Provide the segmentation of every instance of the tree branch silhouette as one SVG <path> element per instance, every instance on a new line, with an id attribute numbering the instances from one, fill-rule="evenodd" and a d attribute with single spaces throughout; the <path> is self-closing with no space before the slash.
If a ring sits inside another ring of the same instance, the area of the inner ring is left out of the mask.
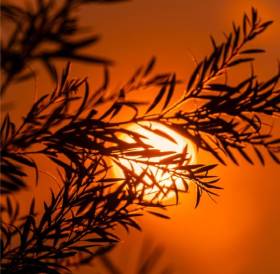
<path id="1" fill-rule="evenodd" d="M 115 227 L 122 226 L 126 229 L 141 229 L 135 218 L 150 213 L 159 217 L 169 218 L 159 210 L 166 210 L 164 199 L 170 192 L 174 192 L 178 204 L 178 192 L 187 192 L 190 183 L 195 183 L 197 191 L 196 207 L 205 191 L 210 196 L 217 195 L 219 177 L 210 174 L 216 166 L 211 164 L 190 164 L 188 146 L 181 153 L 160 151 L 145 143 L 145 137 L 126 127 L 132 123 L 136 124 L 158 122 L 163 124 L 193 141 L 197 147 L 210 153 L 222 164 L 226 164 L 226 157 L 238 165 L 238 160 L 232 151 L 237 151 L 250 163 L 254 163 L 247 150 L 248 145 L 252 147 L 261 163 L 265 163 L 263 148 L 278 164 L 279 140 L 265 132 L 264 116 L 279 118 L 279 89 L 277 85 L 280 77 L 279 73 L 262 83 L 253 72 L 239 83 L 231 85 L 223 81 L 223 77 L 234 67 L 253 62 L 256 54 L 264 51 L 246 46 L 270 25 L 271 21 L 262 21 L 253 7 L 250 15 L 245 14 L 241 26 L 233 25 L 233 30 L 225 37 L 225 41 L 219 44 L 212 38 L 213 51 L 197 65 L 188 81 L 178 80 L 175 73 L 152 74 L 156 59 L 152 58 L 146 66 L 140 67 L 126 83 L 116 92 L 110 93 L 108 65 L 112 63 L 104 58 L 83 55 L 80 50 L 97 42 L 97 35 L 90 35 L 79 39 L 74 37 L 80 32 L 78 19 L 72 14 L 79 5 L 114 1 L 97 1 L 67 0 L 58 6 L 56 1 L 38 1 L 35 10 L 29 10 L 8 4 L 2 4 L 2 13 L 18 27 L 10 35 L 6 44 L 2 41 L 2 72 L 4 76 L 1 91 L 2 95 L 14 81 L 23 81 L 33 75 L 25 74 L 25 68 L 36 60 L 42 62 L 56 82 L 56 88 L 36 101 L 19 126 L 14 125 L 8 113 L 1 126 L 1 178 L 2 214 L 1 269 L 6 273 L 52 273 L 71 272 L 71 267 L 86 263 L 110 250 L 119 240 Z M 51 191 L 50 196 L 39 212 L 35 206 L 36 196 L 31 203 L 29 212 L 21 217 L 20 204 L 10 197 L 28 186 L 28 177 L 25 169 L 34 168 L 39 185 L 40 181 L 36 160 L 33 155 L 44 155 L 57 166 L 60 180 L 60 191 Z M 101 87 L 91 88 L 86 79 L 69 79 L 70 62 L 59 77 L 52 62 L 60 58 L 104 65 L 104 81 Z M 131 159 L 132 154 L 138 161 L 145 161 L 147 166 L 154 166 L 170 175 L 173 185 L 162 187 L 153 173 L 147 168 L 139 174 L 133 169 L 122 165 L 119 159 Z M 128 94 L 139 92 L 144 89 L 159 90 L 151 103 L 128 99 Z M 158 186 L 158 193 L 150 200 L 145 199 L 145 191 L 152 187 L 143 178 L 149 176 L 152 185 Z M 197 109 L 187 112 L 183 107 L 194 98 L 201 102 Z M 124 172 L 119 179 L 111 174 L 112 161 Z M 181 178 L 184 184 L 184 190 L 177 189 L 176 178 Z M 174 101 L 173 97 L 180 87 L 181 98 Z M 122 112 L 129 108 L 133 114 L 123 117 Z M 157 135 L 167 139 L 171 137 L 158 130 Z M 44 47 L 51 42 L 55 44 L 55 50 Z M 120 137 L 121 133 L 130 138 L 129 142 Z M 153 131 L 152 126 L 145 126 L 148 130 Z M 105 104 L 111 104 L 104 110 Z M 160 156 L 162 160 L 155 160 Z"/>

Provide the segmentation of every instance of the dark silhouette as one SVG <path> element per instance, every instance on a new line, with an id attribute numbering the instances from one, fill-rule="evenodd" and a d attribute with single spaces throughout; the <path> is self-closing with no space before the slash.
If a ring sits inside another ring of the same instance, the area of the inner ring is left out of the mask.
<path id="1" fill-rule="evenodd" d="M 171 192 L 175 192 L 178 203 L 178 192 L 176 178 L 181 178 L 187 192 L 190 181 L 197 186 L 197 207 L 204 192 L 212 197 L 220 187 L 216 184 L 219 179 L 211 173 L 216 165 L 202 164 L 189 164 L 188 146 L 181 153 L 160 151 L 146 144 L 142 136 L 126 128 L 129 123 L 159 122 L 176 131 L 193 142 L 201 149 L 211 153 L 221 164 L 226 164 L 226 157 L 238 165 L 238 158 L 233 153 L 237 152 L 252 165 L 253 156 L 247 152 L 247 147 L 252 147 L 261 164 L 265 163 L 264 150 L 278 164 L 279 140 L 264 132 L 263 116 L 279 115 L 279 91 L 277 84 L 280 77 L 279 72 L 264 82 L 259 81 L 253 70 L 247 78 L 232 86 L 222 79 L 234 67 L 254 62 L 254 56 L 264 50 L 248 47 L 251 41 L 263 32 L 273 22 L 269 21 L 263 22 L 253 7 L 250 15 L 245 15 L 240 26 L 233 24 L 233 29 L 220 44 L 212 38 L 213 51 L 198 64 L 184 88 L 185 82 L 177 79 L 175 73 L 152 74 L 155 63 L 155 57 L 145 66 L 139 68 L 117 92 L 108 95 L 110 61 L 100 57 L 84 55 L 81 50 L 97 42 L 99 37 L 90 34 L 81 38 L 78 18 L 72 14 L 82 4 L 118 1 L 85 1 L 81 0 L 49 1 L 38 0 L 36 10 L 30 10 L 3 3 L 1 9 L 3 18 L 15 27 L 6 40 L 1 42 L 1 66 L 3 77 L 0 94 L 4 94 L 15 81 L 23 81 L 34 75 L 26 69 L 35 61 L 41 61 L 56 82 L 56 90 L 44 95 L 35 102 L 19 126 L 15 126 L 7 113 L 1 125 L 1 208 L 2 212 L 1 233 L 1 270 L 5 273 L 53 273 L 70 272 L 71 267 L 87 263 L 109 251 L 120 240 L 112 228 L 120 225 L 127 229 L 141 229 L 135 218 L 147 212 L 163 218 L 169 218 L 161 212 L 167 208 L 163 198 Z M 21 216 L 19 201 L 11 200 L 11 195 L 28 187 L 27 168 L 35 169 L 37 183 L 40 183 L 37 164 L 33 158 L 34 154 L 44 155 L 59 168 L 60 188 L 58 192 L 52 191 L 39 212 L 35 208 L 36 197 L 31 201 L 28 215 Z M 87 62 L 104 66 L 104 83 L 98 88 L 90 88 L 86 79 L 69 79 L 70 62 L 59 77 L 53 62 L 58 59 Z M 132 168 L 122 165 L 119 158 L 128 159 L 132 156 L 169 174 L 173 185 L 169 187 L 161 187 L 153 173 L 146 169 L 139 174 Z M 142 101 L 127 100 L 127 94 L 151 87 L 158 91 L 153 101 L 144 106 Z M 152 187 L 142 179 L 147 175 L 158 188 L 158 194 L 150 200 L 144 198 L 145 189 Z M 200 99 L 201 103 L 196 110 L 187 112 L 184 108 L 184 104 L 194 99 Z M 114 177 L 110 172 L 112 162 L 119 166 L 125 176 L 120 178 Z M 134 111 L 132 115 L 121 121 L 123 110 L 128 108 Z M 150 273 L 146 270 L 152 263 L 148 261 L 139 267 L 144 270 L 140 273 Z M 172 98 L 180 87 L 181 98 L 177 101 Z M 112 103 L 103 113 L 99 108 L 106 103 Z M 129 136 L 132 141 L 127 143 L 119 134 Z M 171 138 L 161 131 L 157 131 L 164 138 Z M 145 107 L 147 111 L 143 115 L 139 110 Z M 51 41 L 56 47 L 47 48 Z M 160 156 L 162 161 L 153 161 Z"/>

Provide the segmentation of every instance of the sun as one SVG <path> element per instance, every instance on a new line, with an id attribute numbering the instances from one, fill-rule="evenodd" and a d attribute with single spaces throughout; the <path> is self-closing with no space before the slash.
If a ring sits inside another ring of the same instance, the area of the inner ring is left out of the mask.
<path id="1" fill-rule="evenodd" d="M 137 185 L 137 191 L 143 190 L 144 194 L 144 200 L 152 201 L 170 201 L 175 198 L 176 193 L 173 189 L 179 190 L 176 192 L 184 192 L 188 191 L 188 186 L 190 181 L 183 180 L 182 178 L 171 173 L 165 170 L 175 169 L 176 171 L 176 165 L 174 164 L 165 165 L 165 169 L 163 169 L 152 164 L 147 164 L 148 161 L 153 162 L 162 162 L 171 155 L 165 156 L 163 152 L 171 152 L 178 155 L 187 149 L 186 158 L 187 164 L 194 164 L 196 161 L 196 148 L 192 142 L 168 127 L 157 122 L 140 122 L 142 123 L 129 125 L 126 129 L 141 135 L 141 141 L 148 145 L 153 149 L 160 152 L 161 155 L 153 157 L 149 159 L 137 156 L 129 156 L 125 158 L 120 157 L 118 160 L 120 164 L 124 166 L 129 170 L 133 170 L 133 172 L 139 176 L 145 171 L 148 174 L 143 177 L 143 184 Z M 116 176 L 119 177 L 124 175 L 122 169 L 115 164 L 114 163 L 113 169 Z M 119 138 L 128 143 L 132 143 L 133 139 L 127 135 L 122 134 Z"/>

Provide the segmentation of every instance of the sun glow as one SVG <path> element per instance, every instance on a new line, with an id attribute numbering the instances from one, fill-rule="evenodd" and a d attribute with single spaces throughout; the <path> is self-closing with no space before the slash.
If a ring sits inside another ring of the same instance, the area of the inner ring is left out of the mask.
<path id="1" fill-rule="evenodd" d="M 153 122 L 147 122 L 139 124 L 134 124 L 127 127 L 128 130 L 142 135 L 141 139 L 145 144 L 158 151 L 160 155 L 149 158 L 136 156 L 129 156 L 125 158 L 119 158 L 119 163 L 139 176 L 145 172 L 146 172 L 142 180 L 143 184 L 137 185 L 136 191 L 144 191 L 144 200 L 170 200 L 175 198 L 176 194 L 175 189 L 179 192 L 184 192 L 188 191 L 189 180 L 183 179 L 170 170 L 176 171 L 177 164 L 165 164 L 160 167 L 150 163 L 162 163 L 169 162 L 170 157 L 180 154 L 184 152 L 186 157 L 184 159 L 186 164 L 194 164 L 196 160 L 196 154 L 195 147 L 191 141 L 185 138 L 176 132 L 159 123 Z M 114 165 L 114 172 L 118 177 L 123 175 L 123 171 L 116 165 Z M 122 135 L 121 138 L 128 143 L 133 143 L 133 139 L 128 135 Z M 172 154 L 166 155 L 163 153 L 167 153 L 172 151 Z"/>

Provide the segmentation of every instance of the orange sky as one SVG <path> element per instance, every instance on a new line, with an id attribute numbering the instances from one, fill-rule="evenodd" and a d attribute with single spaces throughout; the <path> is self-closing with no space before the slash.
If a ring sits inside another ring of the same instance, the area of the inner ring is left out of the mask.
<path id="1" fill-rule="evenodd" d="M 130 260 L 135 261 L 141 247 L 142 239 L 149 237 L 153 242 L 163 245 L 165 249 L 164 263 L 173 265 L 175 274 L 280 274 L 280 205 L 279 201 L 280 185 L 280 167 L 269 160 L 264 168 L 258 164 L 251 166 L 241 159 L 241 168 L 230 164 L 226 167 L 219 167 L 216 172 L 222 178 L 221 184 L 224 188 L 216 204 L 204 196 L 199 207 L 194 209 L 194 195 L 184 195 L 181 205 L 170 209 L 171 220 L 163 220 L 150 216 L 142 217 L 143 233 L 135 232 L 128 236 L 123 235 L 123 240 L 110 257 L 115 261 L 119 260 L 125 273 L 132 274 L 128 264 Z M 210 47 L 209 34 L 222 38 L 221 32 L 230 30 L 232 19 L 239 23 L 244 11 L 249 11 L 251 6 L 256 6 L 262 18 L 276 20 L 271 28 L 254 43 L 257 47 L 264 47 L 268 52 L 258 58 L 256 70 L 260 77 L 267 77 L 276 70 L 276 61 L 280 55 L 280 0 L 257 1 L 239 0 L 203 0 L 199 1 L 183 0 L 135 0 L 119 4 L 87 7 L 81 11 L 84 25 L 93 26 L 94 30 L 103 35 L 102 41 L 96 46 L 88 50 L 116 60 L 116 66 L 112 70 L 113 83 L 118 84 L 124 82 L 137 66 L 146 62 L 153 54 L 158 57 L 158 71 L 176 71 L 181 78 L 187 79 L 194 66 L 190 53 L 199 58 L 209 53 Z M 49 87 L 44 76 L 42 81 L 32 82 L 22 85 L 23 92 L 8 99 L 22 102 L 18 109 L 22 112 L 27 108 L 34 93 L 34 86 L 39 93 L 44 93 Z M 88 76 L 92 85 L 101 75 L 101 68 L 78 64 L 73 66 L 72 74 L 76 76 Z M 103 273 L 102 270 L 95 271 L 86 266 L 76 273 Z M 199 159 L 204 162 L 215 161 L 205 154 L 200 154 Z"/>
<path id="2" fill-rule="evenodd" d="M 237 167 L 230 163 L 227 167 L 219 167 L 218 174 L 222 179 L 223 191 L 215 204 L 205 196 L 200 206 L 194 209 L 193 195 L 186 195 L 181 205 L 170 210 L 171 220 L 161 220 L 148 216 L 142 219 L 144 233 L 133 233 L 124 239 L 112 257 L 115 261 L 121 260 L 125 273 L 131 272 L 128 261 L 135 260 L 141 247 L 141 239 L 147 237 L 164 246 L 166 255 L 163 262 L 174 266 L 175 273 L 210 274 L 273 274 L 280 273 L 280 222 L 279 185 L 280 167 L 270 161 L 265 168 L 257 164 L 253 167 L 241 160 L 242 167 Z M 180 77 L 187 78 L 194 66 L 190 54 L 200 58 L 210 51 L 209 33 L 221 39 L 221 33 L 230 29 L 232 20 L 239 21 L 242 17 L 244 11 L 249 11 L 251 6 L 257 7 L 262 18 L 275 20 L 273 26 L 255 42 L 255 46 L 264 47 L 268 50 L 264 56 L 260 56 L 256 64 L 256 69 L 260 77 L 267 77 L 276 70 L 276 61 L 280 55 L 280 41 L 279 37 L 280 25 L 280 2 L 276 0 L 262 1 L 236 1 L 206 0 L 200 1 L 178 0 L 138 0 L 112 6 L 94 6 L 83 11 L 85 23 L 92 24 L 97 31 L 103 34 L 103 40 L 96 48 L 97 52 L 113 58 L 117 63 L 113 71 L 116 83 L 122 81 L 137 65 L 142 64 L 154 54 L 158 57 L 158 70 L 176 71 Z M 206 155 L 199 155 L 202 161 L 209 159 Z"/>

